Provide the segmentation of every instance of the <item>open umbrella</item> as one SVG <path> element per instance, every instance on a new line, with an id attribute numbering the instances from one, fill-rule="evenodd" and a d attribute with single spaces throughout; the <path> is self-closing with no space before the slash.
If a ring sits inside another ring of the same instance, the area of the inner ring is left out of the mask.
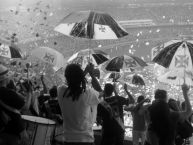
<path id="1" fill-rule="evenodd" d="M 113 58 L 107 63 L 105 68 L 107 71 L 111 71 L 120 72 L 120 70 L 123 70 L 125 72 L 130 72 L 136 69 L 145 67 L 146 66 L 148 65 L 141 59 L 135 56 L 131 55 L 124 55 L 122 56 L 118 56 Z"/>
<path id="2" fill-rule="evenodd" d="M 126 83 L 133 84 L 135 86 L 145 86 L 145 82 L 142 75 L 136 74 L 132 72 L 126 72 L 122 74 L 122 75 L 118 80 L 118 81 Z"/>
<path id="3" fill-rule="evenodd" d="M 96 40 L 103 39 L 117 39 L 127 35 L 129 34 L 109 15 L 110 14 L 100 12 L 88 11 L 80 11 L 76 12 L 73 12 L 64 17 L 63 19 L 58 26 L 56 26 L 54 30 L 68 36 L 84 38 L 91 39 L 98 39 Z"/>
<path id="4" fill-rule="evenodd" d="M 86 66 L 88 63 L 89 62 L 93 63 L 96 67 L 97 66 L 108 60 L 109 56 L 104 52 L 100 50 L 96 50 L 84 49 L 86 50 L 82 50 L 74 54 L 68 59 L 68 63 L 75 63 L 80 64 L 83 68 L 86 67 Z"/>
<path id="5" fill-rule="evenodd" d="M 20 50 L 17 46 L 13 44 L 9 46 L 10 45 L 5 44 L 1 44 L 0 42 L 0 56 L 8 58 L 22 58 L 22 55 Z"/>
<path id="6" fill-rule="evenodd" d="M 132 84 L 137 85 L 145 86 L 145 83 L 142 77 L 136 74 L 134 76 L 133 74 L 132 80 Z"/>
<path id="7" fill-rule="evenodd" d="M 60 68 L 64 68 L 66 64 L 66 62 L 63 55 L 59 52 L 54 49 L 47 47 L 41 47 L 37 48 L 31 51 L 33 52 L 31 52 L 32 56 L 34 56 L 44 61 L 45 62 L 50 64 L 54 66 L 55 67 L 53 67 L 55 71 L 59 70 Z"/>
<path id="8" fill-rule="evenodd" d="M 163 66 L 172 70 L 172 69 L 176 69 L 180 70 L 182 69 L 189 70 L 193 70 L 193 41 L 183 40 L 172 40 L 171 43 L 166 43 L 170 45 L 165 45 L 165 47 L 161 49 L 161 51 L 153 58 L 153 62 L 159 63 L 158 64 Z"/>
<path id="9" fill-rule="evenodd" d="M 165 45 L 165 47 L 161 49 L 161 51 L 153 58 L 153 62 L 155 62 L 164 67 L 169 69 L 167 73 L 159 78 L 157 79 L 159 80 L 167 82 L 170 84 L 179 84 L 177 85 L 184 83 L 190 83 L 189 78 L 190 78 L 187 72 L 189 72 L 193 71 L 193 41 L 191 40 L 173 40 L 166 43 L 169 45 Z"/>
<path id="10" fill-rule="evenodd" d="M 111 80 L 116 82 L 120 77 L 121 79 L 121 73 L 117 72 L 108 72 L 107 74 L 106 72 L 104 76 L 103 74 L 103 79 L 106 80 L 112 79 Z"/>

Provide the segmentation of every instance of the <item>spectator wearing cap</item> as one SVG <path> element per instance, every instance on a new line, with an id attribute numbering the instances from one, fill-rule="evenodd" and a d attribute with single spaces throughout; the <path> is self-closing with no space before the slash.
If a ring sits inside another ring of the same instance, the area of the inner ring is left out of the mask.
<path id="1" fill-rule="evenodd" d="M 1 65 L 0 66 L 0 144 L 3 145 L 19 145 L 20 139 L 20 134 L 24 129 L 24 125 L 22 121 L 20 113 L 20 109 L 22 108 L 25 103 L 24 99 L 21 95 L 17 94 L 14 90 L 7 88 L 7 85 L 9 82 L 10 77 L 8 72 L 9 72 L 7 68 L 5 66 Z"/>

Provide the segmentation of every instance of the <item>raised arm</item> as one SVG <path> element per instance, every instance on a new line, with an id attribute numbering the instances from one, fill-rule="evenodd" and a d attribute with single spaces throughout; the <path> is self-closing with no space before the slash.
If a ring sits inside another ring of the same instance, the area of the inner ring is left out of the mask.
<path id="1" fill-rule="evenodd" d="M 114 91 L 113 91 L 115 95 L 115 96 L 119 96 L 118 95 L 116 88 L 116 83 L 115 80 L 113 84 L 114 88 Z"/>
<path id="2" fill-rule="evenodd" d="M 190 102 L 188 95 L 189 87 L 185 84 L 183 84 L 182 87 L 183 95 L 185 100 L 185 104 L 186 108 L 185 106 L 185 111 L 180 112 L 180 118 L 182 121 L 186 119 L 191 115 L 192 111 L 191 105 Z"/>
<path id="3" fill-rule="evenodd" d="M 47 87 L 45 84 L 44 79 L 44 75 L 40 75 L 42 76 L 40 77 L 43 87 L 43 92 L 46 94 L 48 92 Z"/>
<path id="4" fill-rule="evenodd" d="M 124 89 L 126 93 L 128 96 L 130 103 L 133 104 L 135 103 L 135 100 L 128 90 L 127 84 L 124 84 Z"/>
<path id="5" fill-rule="evenodd" d="M 93 73 L 94 67 L 94 65 L 90 63 L 90 65 L 89 63 L 85 69 L 84 74 L 85 72 L 85 76 L 88 72 L 90 76 L 91 76 L 92 80 L 91 82 L 93 87 L 96 91 L 101 92 L 103 91 L 98 81 L 94 75 Z"/>
<path id="6" fill-rule="evenodd" d="M 150 102 L 150 100 L 151 99 L 147 98 L 141 101 L 141 102 L 136 105 L 136 109 L 143 105 L 145 102 Z"/>

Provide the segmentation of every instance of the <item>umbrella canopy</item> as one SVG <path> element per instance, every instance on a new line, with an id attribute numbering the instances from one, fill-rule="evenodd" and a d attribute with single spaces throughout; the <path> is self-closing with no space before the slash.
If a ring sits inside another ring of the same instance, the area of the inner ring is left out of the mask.
<path id="1" fill-rule="evenodd" d="M 158 79 L 159 81 L 167 84 L 176 85 L 181 85 L 185 83 L 190 86 L 193 86 L 193 73 L 188 71 L 172 70 L 169 71 L 165 73 L 165 74 L 158 77 Z"/>
<path id="2" fill-rule="evenodd" d="M 121 79 L 121 73 L 117 72 L 110 72 L 106 74 L 105 74 L 103 78 L 105 80 L 112 79 L 113 81 L 117 81 L 120 77 Z"/>
<path id="3" fill-rule="evenodd" d="M 136 74 L 134 76 L 133 74 L 132 80 L 132 84 L 137 85 L 145 86 L 145 83 L 142 77 Z"/>
<path id="4" fill-rule="evenodd" d="M 164 66 L 165 68 L 169 68 L 170 70 L 174 69 L 181 70 L 186 70 L 190 71 L 193 70 L 193 41 L 183 40 L 173 40 L 168 42 L 167 42 L 158 54 L 153 58 L 153 62 L 155 62 L 159 64 L 160 65 Z"/>
<path id="5" fill-rule="evenodd" d="M 31 53 L 33 57 L 34 56 L 44 61 L 45 62 L 50 64 L 54 66 L 55 67 L 53 67 L 55 71 L 59 70 L 60 68 L 64 68 L 66 64 L 66 62 L 63 55 L 59 52 L 54 49 L 47 47 L 42 47 L 34 49 Z"/>
<path id="6" fill-rule="evenodd" d="M 0 56 L 8 58 L 22 58 L 22 55 L 20 50 L 17 46 L 12 44 L 11 46 L 5 44 L 1 44 L 0 42 Z"/>
<path id="7" fill-rule="evenodd" d="M 91 39 L 98 39 L 96 40 L 103 39 L 117 39 L 127 35 L 129 34 L 108 14 L 100 12 L 88 11 L 80 11 L 78 12 L 73 12 L 68 15 L 65 17 L 63 19 L 58 26 L 56 26 L 54 30 L 68 36 L 84 38 Z"/>
<path id="8" fill-rule="evenodd" d="M 104 52 L 100 50 L 96 50 L 84 49 L 86 50 L 82 50 L 74 54 L 68 59 L 68 63 L 75 63 L 80 64 L 84 69 L 88 63 L 89 62 L 93 63 L 96 67 L 97 66 L 108 60 L 109 56 Z"/>
<path id="9" fill-rule="evenodd" d="M 133 84 L 135 86 L 145 86 L 145 82 L 142 75 L 136 74 L 132 72 L 126 72 L 124 73 L 123 73 L 119 79 L 118 80 L 118 81 L 123 82 L 130 83 L 128 84 Z"/>
<path id="10" fill-rule="evenodd" d="M 142 76 L 135 74 L 128 73 L 130 74 L 124 73 L 124 74 L 117 72 L 113 72 L 111 73 L 105 74 L 107 75 L 103 78 L 106 79 L 112 79 L 114 81 L 127 82 L 131 84 L 141 86 L 145 86 L 145 83 L 142 77 Z"/>
<path id="11" fill-rule="evenodd" d="M 131 55 L 124 55 L 122 56 L 118 56 L 113 58 L 107 63 L 105 68 L 107 71 L 111 71 L 120 72 L 120 70 L 123 70 L 125 72 L 130 72 L 132 70 L 145 67 L 146 66 L 148 65 L 141 59 L 135 56 Z"/>

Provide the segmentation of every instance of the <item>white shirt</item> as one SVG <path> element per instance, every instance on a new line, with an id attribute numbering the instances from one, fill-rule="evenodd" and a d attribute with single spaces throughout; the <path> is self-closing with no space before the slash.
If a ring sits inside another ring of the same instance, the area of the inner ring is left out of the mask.
<path id="1" fill-rule="evenodd" d="M 82 93 L 78 100 L 72 101 L 72 98 L 64 97 L 63 96 L 64 93 L 67 88 L 66 86 L 62 86 L 58 88 L 58 99 L 62 114 L 63 118 L 63 122 L 64 140 L 67 142 L 94 142 L 94 137 L 92 128 L 93 124 L 93 113 L 91 108 L 99 103 L 99 93 L 94 90 L 95 89 L 90 88 L 86 89 L 86 91 Z"/>

